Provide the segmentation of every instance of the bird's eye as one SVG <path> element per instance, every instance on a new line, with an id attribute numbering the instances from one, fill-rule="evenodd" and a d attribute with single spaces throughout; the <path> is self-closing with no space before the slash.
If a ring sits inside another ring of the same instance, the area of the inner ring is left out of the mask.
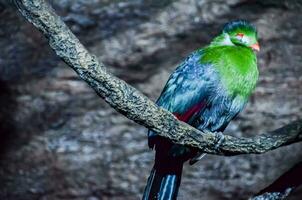
<path id="1" fill-rule="evenodd" d="M 244 36 L 244 34 L 242 33 L 237 33 L 236 36 L 238 39 L 242 39 Z"/>
<path id="2" fill-rule="evenodd" d="M 242 43 L 248 43 L 249 41 L 249 39 L 245 34 L 241 33 L 237 33 L 236 35 L 236 39 L 240 41 Z"/>

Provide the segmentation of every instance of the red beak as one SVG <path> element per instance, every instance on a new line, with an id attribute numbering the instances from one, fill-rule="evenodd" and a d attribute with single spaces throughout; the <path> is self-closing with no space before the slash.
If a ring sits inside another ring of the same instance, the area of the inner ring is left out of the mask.
<path id="1" fill-rule="evenodd" d="M 260 46 L 258 42 L 250 46 L 253 50 L 260 51 Z"/>

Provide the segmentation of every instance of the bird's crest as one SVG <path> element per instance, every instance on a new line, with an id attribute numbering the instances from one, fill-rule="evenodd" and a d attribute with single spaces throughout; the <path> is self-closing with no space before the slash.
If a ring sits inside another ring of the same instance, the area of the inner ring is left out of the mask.
<path id="1" fill-rule="evenodd" d="M 239 30 L 244 30 L 257 33 L 255 26 L 254 26 L 245 20 L 236 20 L 225 24 L 223 30 L 224 33 L 228 33 Z"/>

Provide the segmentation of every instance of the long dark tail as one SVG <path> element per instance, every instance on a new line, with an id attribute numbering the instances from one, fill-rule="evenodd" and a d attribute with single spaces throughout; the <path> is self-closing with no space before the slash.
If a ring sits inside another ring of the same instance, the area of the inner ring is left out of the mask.
<path id="1" fill-rule="evenodd" d="M 164 139 L 160 139 L 160 141 L 156 142 L 155 148 L 156 150 L 155 159 L 155 163 L 147 182 L 143 196 L 143 200 L 173 200 L 177 199 L 178 190 L 181 182 L 181 177 L 182 173 L 183 165 L 186 159 L 182 156 L 177 155 L 173 154 L 172 148 L 176 147 L 172 143 Z M 179 148 L 174 149 L 179 151 Z"/>
<path id="2" fill-rule="evenodd" d="M 164 174 L 159 172 L 155 169 L 153 168 L 149 177 L 148 180 L 144 193 L 143 198 L 143 200 L 173 200 L 177 199 L 178 190 L 181 180 L 181 174 Z"/>

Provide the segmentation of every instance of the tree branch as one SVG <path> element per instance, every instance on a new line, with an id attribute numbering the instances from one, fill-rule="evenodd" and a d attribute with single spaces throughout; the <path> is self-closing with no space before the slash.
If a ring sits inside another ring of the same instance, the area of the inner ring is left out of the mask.
<path id="1" fill-rule="evenodd" d="M 299 162 L 293 167 L 282 175 L 270 185 L 262 190 L 257 194 L 253 197 L 249 199 L 252 200 L 261 200 L 265 199 L 274 200 L 279 200 L 284 199 L 290 195 L 294 190 L 302 185 L 302 181 L 301 177 L 302 171 L 302 162 Z"/>
<path id="2" fill-rule="evenodd" d="M 282 146 L 291 144 L 302 140 L 302 120 L 294 122 L 282 128 L 267 134 L 258 135 L 252 138 L 239 138 L 226 135 L 224 140 L 218 149 L 215 149 L 215 145 L 219 138 L 219 133 L 202 132 L 178 120 L 169 112 L 158 107 L 145 96 L 134 88 L 124 82 L 106 71 L 105 65 L 97 61 L 96 57 L 90 54 L 49 5 L 43 0 L 12 0 L 24 17 L 40 30 L 49 41 L 51 47 L 59 57 L 60 57 L 85 81 L 94 89 L 99 96 L 100 96 L 115 109 L 130 119 L 158 133 L 162 136 L 170 139 L 176 143 L 198 148 L 209 154 L 226 155 L 249 154 L 253 153 L 257 154 L 266 152 Z"/>

